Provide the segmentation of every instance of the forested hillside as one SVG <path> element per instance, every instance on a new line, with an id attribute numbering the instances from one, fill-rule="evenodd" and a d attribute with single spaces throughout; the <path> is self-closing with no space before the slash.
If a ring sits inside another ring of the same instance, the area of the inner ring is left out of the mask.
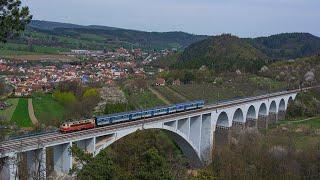
<path id="1" fill-rule="evenodd" d="M 320 56 L 319 55 L 315 56 L 302 58 L 298 58 L 294 60 L 288 61 L 284 61 L 276 62 L 270 65 L 263 67 L 259 73 L 259 75 L 280 81 L 281 81 L 287 84 L 292 87 L 296 87 L 296 89 L 299 85 L 308 86 L 309 86 L 313 84 L 318 84 L 320 79 Z"/>
<path id="2" fill-rule="evenodd" d="M 320 38 L 308 33 L 285 33 L 266 37 L 262 37 L 253 39 L 249 39 L 249 42 L 255 47 L 260 50 L 269 57 L 276 60 L 287 59 L 293 59 L 301 57 L 310 56 L 320 54 Z"/>
<path id="3" fill-rule="evenodd" d="M 161 49 L 169 49 L 174 48 L 181 50 L 193 43 L 208 37 L 190 34 L 182 32 L 148 32 L 116 28 L 104 26 L 85 26 L 72 24 L 43 21 L 32 21 L 31 23 L 21 37 L 10 39 L 8 44 L 0 46 L 0 52 L 18 51 L 32 52 L 37 53 L 37 51 L 33 51 L 32 47 L 37 46 L 47 46 L 51 48 L 62 49 L 67 51 L 71 49 L 79 49 L 102 50 L 108 49 L 108 50 L 121 47 L 130 48 L 141 48 L 146 50 Z M 27 45 L 27 48 L 23 47 Z"/>
<path id="4" fill-rule="evenodd" d="M 199 68 L 204 65 L 220 72 L 239 70 L 249 72 L 257 72 L 265 65 L 278 61 L 294 59 L 304 57 L 315 56 L 320 54 L 320 38 L 307 33 L 286 33 L 268 37 L 264 37 L 251 39 L 247 38 L 246 39 L 224 34 L 224 35 L 210 37 L 202 41 L 193 44 L 186 48 L 182 55 L 178 57 L 178 62 L 173 66 L 182 69 L 187 68 L 192 69 Z"/>
<path id="5" fill-rule="evenodd" d="M 264 55 L 261 51 L 255 48 L 249 43 L 243 39 L 230 35 L 224 35 L 211 37 L 202 41 L 193 44 L 186 48 L 183 54 L 181 55 L 177 64 L 177 67 L 182 68 L 198 68 L 204 65 L 212 68 L 218 71 L 234 71 L 238 69 L 248 71 L 255 71 L 263 66 L 268 61 L 268 57 Z"/>
<path id="6" fill-rule="evenodd" d="M 85 26 L 79 25 L 67 23 L 53 22 L 48 21 L 32 20 L 29 25 L 31 27 L 44 30 L 54 30 L 56 28 L 83 28 L 87 26 Z"/>

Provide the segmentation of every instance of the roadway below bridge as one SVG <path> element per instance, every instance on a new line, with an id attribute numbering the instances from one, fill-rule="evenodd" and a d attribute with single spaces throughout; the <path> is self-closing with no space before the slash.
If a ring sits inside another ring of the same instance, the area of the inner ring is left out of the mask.
<path id="1" fill-rule="evenodd" d="M 176 113 L 171 114 L 167 115 L 150 118 L 141 119 L 133 121 L 124 122 L 119 124 L 115 124 L 107 126 L 86 130 L 64 134 L 57 131 L 55 132 L 46 133 L 27 137 L 23 137 L 5 141 L 2 142 L 0 146 L 0 157 L 5 157 L 11 153 L 23 152 L 37 149 L 47 147 L 49 147 L 69 142 L 77 141 L 89 138 L 95 136 L 95 137 L 103 135 L 114 132 L 114 131 L 123 129 L 128 127 L 141 126 L 143 127 L 143 125 L 160 121 L 174 119 L 178 117 L 192 116 L 192 114 L 207 113 L 231 106 L 235 106 L 246 103 L 259 100 L 263 100 L 280 96 L 296 93 L 300 92 L 301 90 L 288 91 L 275 93 L 254 97 L 240 99 L 223 102 L 215 104 L 207 104 L 204 108 Z M 311 89 L 309 88 L 301 89 L 306 90 Z"/>

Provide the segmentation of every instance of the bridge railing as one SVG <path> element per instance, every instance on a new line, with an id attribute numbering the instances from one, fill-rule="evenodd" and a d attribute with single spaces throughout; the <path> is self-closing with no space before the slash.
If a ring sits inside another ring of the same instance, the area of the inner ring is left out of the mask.
<path id="1" fill-rule="evenodd" d="M 34 137 L 46 134 L 50 134 L 58 132 L 58 130 L 51 130 L 53 131 L 49 131 L 35 132 L 30 132 L 20 135 L 12 136 L 5 139 L 6 140 L 8 141 L 13 140 L 26 138 L 30 137 Z"/>
<path id="2" fill-rule="evenodd" d="M 284 93 L 298 90 L 302 90 L 310 88 L 319 88 L 320 86 L 320 85 L 314 85 L 316 86 L 305 87 L 301 87 L 296 89 L 294 88 L 276 89 L 272 91 L 259 92 L 254 94 L 254 96 L 237 96 L 232 98 L 224 99 L 220 99 L 209 103 L 207 102 L 208 105 L 213 105 L 222 104 L 235 101 L 244 99 L 243 100 L 252 98 L 256 97 L 265 96 L 272 96 L 272 95 Z"/>

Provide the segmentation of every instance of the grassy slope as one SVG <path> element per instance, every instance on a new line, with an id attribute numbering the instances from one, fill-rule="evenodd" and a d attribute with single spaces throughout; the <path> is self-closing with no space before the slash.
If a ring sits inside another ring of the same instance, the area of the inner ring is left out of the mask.
<path id="1" fill-rule="evenodd" d="M 64 107 L 54 100 L 50 94 L 37 94 L 33 99 L 33 107 L 34 105 L 35 114 L 38 120 L 42 123 L 44 123 L 48 125 L 50 125 L 53 123 L 49 121 L 51 120 L 59 120 L 59 121 L 63 120 L 63 118 L 66 112 Z"/>
<path id="2" fill-rule="evenodd" d="M 320 128 L 320 117 L 314 117 L 316 118 L 311 118 L 298 120 L 292 121 L 293 120 L 283 121 L 278 122 L 281 124 L 289 124 L 293 126 L 294 127 L 296 127 L 300 125 L 306 125 L 311 127 L 312 128 Z"/>
<path id="3" fill-rule="evenodd" d="M 141 92 L 133 94 L 129 96 L 127 92 L 124 91 L 127 98 L 129 102 L 130 103 L 134 105 L 137 109 L 146 108 L 150 108 L 159 106 L 164 105 L 164 102 L 163 102 L 159 99 L 151 92 L 148 90 L 143 91 L 145 92 Z"/>
<path id="4" fill-rule="evenodd" d="M 286 89 L 285 84 L 283 83 L 271 80 L 272 79 L 258 77 L 258 76 L 251 75 L 239 79 L 232 77 L 227 78 L 223 78 L 223 83 L 220 85 L 211 83 L 193 84 L 183 84 L 180 86 L 168 86 L 172 89 L 183 96 L 190 100 L 196 100 L 201 99 L 205 100 L 210 103 L 215 102 L 218 100 L 227 100 L 235 98 L 252 96 L 264 94 L 269 92 L 270 87 L 272 92 L 276 91 L 280 91 Z M 165 95 L 165 96 L 169 96 L 170 92 L 165 92 L 165 89 L 161 89 L 161 93 Z M 231 80 L 231 82 L 227 81 Z"/>
<path id="5" fill-rule="evenodd" d="M 19 101 L 19 99 L 15 98 L 17 99 L 7 99 L 9 100 L 5 101 L 9 103 L 13 105 L 8 108 L 4 110 L 0 110 L 0 116 L 4 116 L 6 119 L 7 120 L 11 120 L 13 114 L 16 108 Z"/>
<path id="6" fill-rule="evenodd" d="M 44 46 L 34 45 L 33 45 L 31 49 L 29 46 L 24 44 L 11 43 L 7 43 L 5 44 L 1 44 L 0 47 L 0 52 L 1 56 L 23 55 L 42 54 L 57 54 L 60 52 L 65 52 L 70 50 L 67 48 L 60 48 Z"/>
<path id="7" fill-rule="evenodd" d="M 180 103 L 186 101 L 182 99 L 177 96 L 172 92 L 167 89 L 167 87 L 157 86 L 155 86 L 154 89 L 155 89 L 160 93 L 172 103 Z"/>
<path id="8" fill-rule="evenodd" d="M 287 120 L 289 121 L 281 121 L 278 123 L 281 127 L 285 127 L 289 130 L 281 130 L 281 128 L 271 128 L 268 134 L 271 136 L 269 136 L 275 144 L 284 144 L 290 141 L 294 142 L 294 145 L 299 149 L 303 149 L 309 145 L 313 144 L 320 143 L 320 140 L 318 135 L 314 133 L 318 128 L 319 131 L 320 127 L 320 119 L 319 117 L 315 117 L 307 120 L 301 119 L 302 120 L 293 121 Z"/>
<path id="9" fill-rule="evenodd" d="M 24 98 L 20 98 L 17 106 L 12 116 L 12 117 L 11 121 L 17 123 L 15 124 L 21 127 L 31 127 L 32 125 L 32 123 L 29 117 L 28 108 L 28 100 Z"/>

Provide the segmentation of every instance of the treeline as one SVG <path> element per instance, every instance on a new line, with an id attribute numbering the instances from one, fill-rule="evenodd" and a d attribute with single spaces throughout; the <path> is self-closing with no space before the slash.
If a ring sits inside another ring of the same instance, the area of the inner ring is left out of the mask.
<path id="1" fill-rule="evenodd" d="M 317 88 L 304 93 L 299 93 L 296 98 L 296 99 L 293 103 L 289 104 L 288 108 L 287 113 L 289 119 L 294 119 L 306 117 L 312 117 L 319 116 L 320 114 L 320 88 Z"/>
<path id="2" fill-rule="evenodd" d="M 274 35 L 267 37 L 263 37 L 252 39 L 248 39 L 251 44 L 255 47 L 260 50 L 269 57 L 273 59 L 279 60 L 286 59 L 292 59 L 320 54 L 320 38 L 311 34 L 307 33 L 284 33 L 282 34 Z"/>
<path id="3" fill-rule="evenodd" d="M 115 104 L 106 104 L 104 112 L 106 115 L 109 114 L 119 113 L 122 112 L 126 112 L 130 111 L 135 110 L 135 106 L 133 104 L 125 103 L 117 103 Z"/>
<path id="4" fill-rule="evenodd" d="M 64 82 L 60 83 L 53 94 L 53 98 L 63 105 L 68 111 L 66 119 L 80 118 L 84 117 L 88 117 L 92 116 L 92 113 L 93 109 L 98 103 L 100 99 L 100 95 L 98 90 L 94 87 L 85 87 L 79 82 L 73 81 L 71 82 Z"/>
<path id="5" fill-rule="evenodd" d="M 196 70 L 177 70 L 165 71 L 158 74 L 158 77 L 163 78 L 165 79 L 167 84 L 172 84 L 172 82 L 176 80 L 180 80 L 182 84 L 188 84 L 194 81 L 197 82 L 214 82 L 216 78 L 217 74 L 213 71 L 206 68 L 202 68 L 204 69 Z"/>
<path id="6" fill-rule="evenodd" d="M 165 69 L 167 69 L 174 66 L 178 61 L 178 60 L 181 55 L 180 51 L 179 53 L 175 53 L 171 55 L 159 58 L 153 61 L 149 64 L 150 66 L 157 67 Z"/>

